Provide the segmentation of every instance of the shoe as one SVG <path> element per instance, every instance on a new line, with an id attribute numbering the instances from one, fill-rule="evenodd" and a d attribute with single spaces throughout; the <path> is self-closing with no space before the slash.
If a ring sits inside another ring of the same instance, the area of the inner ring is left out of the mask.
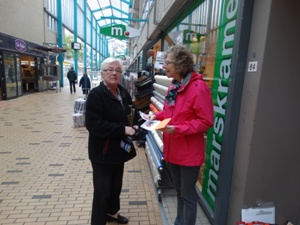
<path id="1" fill-rule="evenodd" d="M 113 217 L 108 215 L 107 218 L 107 222 L 111 222 L 114 221 L 120 224 L 128 224 L 128 220 L 127 218 L 122 216 L 121 216 L 119 213 L 117 218 L 115 218 Z"/>

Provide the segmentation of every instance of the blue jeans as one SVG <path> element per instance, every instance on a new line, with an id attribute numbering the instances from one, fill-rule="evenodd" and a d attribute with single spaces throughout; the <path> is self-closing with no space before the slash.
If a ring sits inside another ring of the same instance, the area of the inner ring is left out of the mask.
<path id="1" fill-rule="evenodd" d="M 170 163 L 170 168 L 175 188 L 177 195 L 177 216 L 175 220 L 174 225 L 195 225 L 196 221 L 197 211 L 197 199 L 198 197 L 195 186 L 199 175 L 200 166 L 187 167 L 188 166 L 182 166 Z"/>

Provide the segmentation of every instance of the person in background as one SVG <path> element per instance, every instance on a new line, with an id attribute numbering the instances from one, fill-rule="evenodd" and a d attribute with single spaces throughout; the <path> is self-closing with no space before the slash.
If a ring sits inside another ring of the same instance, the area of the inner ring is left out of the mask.
<path id="1" fill-rule="evenodd" d="M 75 83 L 77 79 L 77 74 L 74 70 L 74 69 L 73 65 L 68 72 L 67 75 L 68 80 L 69 80 L 70 88 L 70 92 L 72 95 L 73 90 L 75 94 L 76 92 Z"/>
<path id="2" fill-rule="evenodd" d="M 99 85 L 91 90 L 87 98 L 86 105 L 86 128 L 89 132 L 88 149 L 89 158 L 91 162 L 93 170 L 93 181 L 94 189 L 92 209 L 91 222 L 92 225 L 105 225 L 107 222 L 114 221 L 120 224 L 128 224 L 127 218 L 119 214 L 120 206 L 120 195 L 122 187 L 124 167 L 124 163 L 137 155 L 135 151 L 126 152 L 121 146 L 123 136 L 133 136 L 136 131 L 132 126 L 129 115 L 131 115 L 134 105 L 131 97 L 126 89 L 119 84 L 123 69 L 121 60 L 111 58 L 106 58 L 101 65 L 101 72 L 102 80 Z"/>
<path id="3" fill-rule="evenodd" d="M 199 175 L 200 167 L 205 162 L 205 143 L 204 134 L 213 124 L 213 108 L 212 97 L 209 88 L 203 80 L 202 75 L 198 74 L 194 71 L 194 63 L 193 56 L 189 49 L 183 45 L 175 45 L 166 51 L 164 56 L 165 60 L 163 67 L 168 78 L 173 78 L 172 82 L 168 89 L 164 104 L 163 110 L 149 116 L 151 120 L 162 120 L 167 118 L 171 118 L 169 123 L 163 130 L 164 158 L 170 167 L 171 172 L 174 185 L 177 195 L 177 214 L 174 225 L 195 225 L 197 212 L 197 194 L 195 186 Z"/>
<path id="4" fill-rule="evenodd" d="M 81 78 L 79 82 L 79 87 L 83 87 L 82 88 L 83 95 L 88 95 L 89 91 L 91 87 L 91 83 L 89 78 L 85 72 L 84 74 Z"/>

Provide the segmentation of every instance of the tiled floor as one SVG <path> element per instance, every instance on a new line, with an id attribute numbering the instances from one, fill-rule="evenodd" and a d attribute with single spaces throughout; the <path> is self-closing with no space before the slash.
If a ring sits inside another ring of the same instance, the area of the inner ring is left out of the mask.
<path id="1" fill-rule="evenodd" d="M 75 99 L 81 97 L 81 91 L 78 87 L 76 94 L 69 94 L 69 87 L 65 86 L 60 92 L 46 91 L 23 96 L 18 98 L 6 101 L 0 101 L 0 211 L 0 225 L 32 225 L 55 225 L 66 224 L 85 225 L 90 224 L 90 216 L 93 187 L 92 182 L 92 171 L 87 152 L 87 139 L 88 133 L 84 127 L 74 129 L 72 116 Z M 138 151 L 138 156 L 126 164 L 123 188 L 121 198 L 121 213 L 130 219 L 129 225 L 171 225 L 176 213 L 176 204 L 174 190 L 163 189 L 162 202 L 158 201 L 143 146 Z M 198 209 L 197 225 L 209 225 L 208 221 L 199 206 Z"/>

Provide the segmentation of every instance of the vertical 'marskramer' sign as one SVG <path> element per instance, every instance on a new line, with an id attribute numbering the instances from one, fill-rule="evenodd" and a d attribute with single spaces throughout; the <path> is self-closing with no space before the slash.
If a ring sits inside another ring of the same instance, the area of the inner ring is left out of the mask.
<path id="1" fill-rule="evenodd" d="M 231 69 L 232 56 L 235 39 L 236 23 L 238 4 L 239 0 L 224 0 L 222 4 L 221 14 L 218 33 L 218 39 L 216 51 L 216 57 L 214 73 L 214 78 L 212 86 L 212 93 L 214 108 L 214 125 L 208 132 L 206 152 L 206 157 L 202 194 L 213 211 L 215 208 L 215 203 L 217 191 L 218 177 L 220 166 L 220 157 L 222 149 L 222 145 L 224 132 L 225 117 L 227 105 L 227 99 L 231 76 L 232 76 Z"/>

